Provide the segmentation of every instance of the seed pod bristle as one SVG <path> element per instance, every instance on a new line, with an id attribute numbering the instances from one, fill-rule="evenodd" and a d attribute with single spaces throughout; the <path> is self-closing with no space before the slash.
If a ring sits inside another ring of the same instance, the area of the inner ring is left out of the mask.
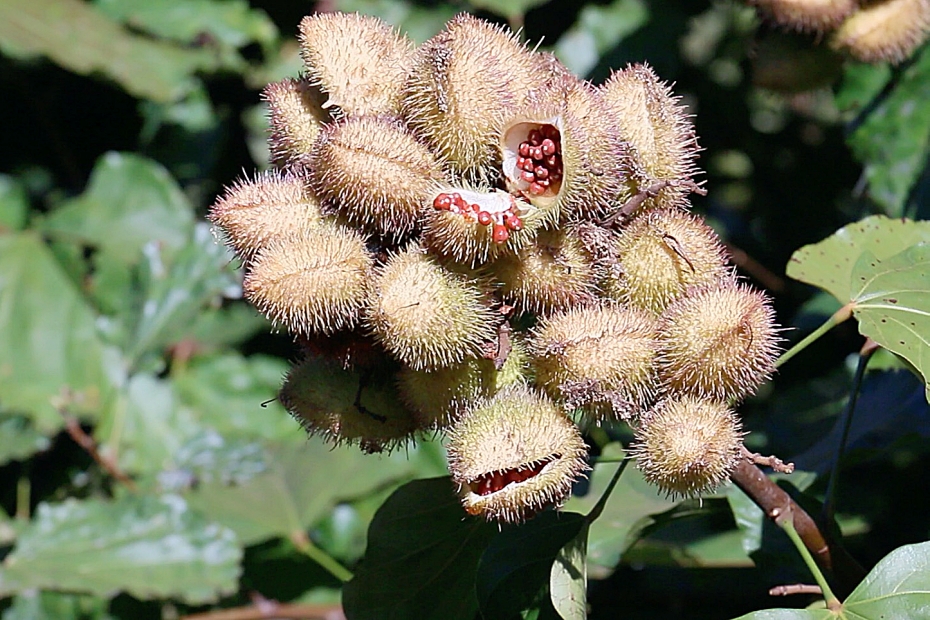
<path id="1" fill-rule="evenodd" d="M 309 153 L 323 125 L 330 120 L 329 114 L 322 108 L 321 93 L 309 83 L 306 78 L 289 78 L 276 82 L 269 83 L 262 92 L 262 97 L 268 104 L 270 130 L 269 143 L 272 159 L 278 166 L 286 168 L 297 162 Z"/>
<path id="2" fill-rule="evenodd" d="M 862 3 L 861 7 L 847 18 L 831 36 L 831 47 L 846 52 L 858 60 L 871 63 L 886 62 L 898 63 L 908 58 L 930 36 L 930 0 L 882 0 Z"/>

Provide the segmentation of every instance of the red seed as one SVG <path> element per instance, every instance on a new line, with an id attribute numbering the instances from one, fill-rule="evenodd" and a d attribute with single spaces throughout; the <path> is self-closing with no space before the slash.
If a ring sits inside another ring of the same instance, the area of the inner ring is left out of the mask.
<path id="1" fill-rule="evenodd" d="M 546 192 L 546 188 L 542 186 L 539 182 L 532 182 L 529 187 L 530 193 L 534 195 L 540 195 Z"/>
<path id="2" fill-rule="evenodd" d="M 542 166 L 537 166 L 534 171 L 535 177 L 538 179 L 546 179 L 549 175 L 549 171 L 546 167 Z"/>
<path id="3" fill-rule="evenodd" d="M 493 228 L 492 236 L 493 240 L 497 243 L 502 243 L 506 242 L 509 238 L 510 234 L 507 228 L 503 225 L 499 224 L 495 224 Z"/>
<path id="4" fill-rule="evenodd" d="M 547 138 L 541 142 L 541 148 L 544 155 L 549 156 L 554 155 L 556 151 L 556 146 L 552 139 Z"/>
<path id="5" fill-rule="evenodd" d="M 447 194 L 440 194 L 434 198 L 433 205 L 435 209 L 442 210 L 449 210 L 451 206 L 452 202 L 451 197 Z"/>
<path id="6" fill-rule="evenodd" d="M 508 219 L 505 218 L 505 224 L 509 229 L 514 231 L 518 231 L 522 229 L 522 221 L 518 216 L 514 216 Z"/>
<path id="7" fill-rule="evenodd" d="M 545 158 L 545 164 L 548 168 L 553 169 L 557 169 L 561 163 L 561 159 L 559 155 L 552 155 Z"/>
<path id="8" fill-rule="evenodd" d="M 478 222 L 482 225 L 486 226 L 491 223 L 492 217 L 490 213 L 485 211 L 480 211 L 478 214 Z"/>
<path id="9" fill-rule="evenodd" d="M 534 162 L 531 158 L 526 158 L 523 165 L 522 170 L 530 172 L 534 172 L 536 166 Z"/>
<path id="10" fill-rule="evenodd" d="M 529 151 L 530 147 L 529 143 L 524 141 L 519 145 L 518 150 L 519 155 L 523 157 L 527 157 L 529 155 Z"/>
<path id="11" fill-rule="evenodd" d="M 531 155 L 533 159 L 537 161 L 541 161 L 545 158 L 541 147 L 537 146 L 533 146 L 531 150 Z"/>
<path id="12" fill-rule="evenodd" d="M 537 179 L 536 183 L 545 188 L 548 188 L 550 185 L 550 180 L 548 179 Z"/>
<path id="13" fill-rule="evenodd" d="M 532 171 L 523 171 L 520 178 L 529 183 L 533 182 L 535 179 L 535 173 Z"/>

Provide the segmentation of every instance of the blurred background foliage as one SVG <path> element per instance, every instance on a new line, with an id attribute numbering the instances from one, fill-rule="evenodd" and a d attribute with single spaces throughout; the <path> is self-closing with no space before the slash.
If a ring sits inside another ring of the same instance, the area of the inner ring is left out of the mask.
<path id="1" fill-rule="evenodd" d="M 379 458 L 309 440 L 273 398 L 295 348 L 240 299 L 240 278 L 229 253 L 215 241 L 202 215 L 225 183 L 268 165 L 265 112 L 258 95 L 265 83 L 300 73 L 296 33 L 300 17 L 315 10 L 358 11 L 382 17 L 422 43 L 460 10 L 521 29 L 526 40 L 553 50 L 571 70 L 598 83 L 626 63 L 648 61 L 694 113 L 708 193 L 694 204 L 728 243 L 742 274 L 772 294 L 788 342 L 796 342 L 838 308 L 837 300 L 784 276 L 791 252 L 871 213 L 926 219 L 930 213 L 930 48 L 897 67 L 851 63 L 805 37 L 768 26 L 742 3 L 671 0 L 477 0 L 454 2 L 398 0 L 1 0 L 0 5 L 0 543 L 1 619 L 177 618 L 224 607 L 246 612 L 280 603 L 308 617 L 339 617 L 338 563 L 353 569 L 366 550 L 366 530 L 380 504 L 403 482 L 445 474 L 442 446 L 435 441 Z M 726 618 L 773 605 L 766 588 L 809 579 L 788 547 L 740 492 L 727 488 L 701 502 L 669 502 L 644 487 L 631 468 L 588 536 L 591 618 Z M 921 382 L 889 354 L 867 376 L 851 435 L 838 500 L 839 524 L 853 553 L 867 568 L 900 544 L 927 540 L 929 520 L 917 499 L 929 495 L 928 410 Z M 795 461 L 803 472 L 790 477 L 792 490 L 816 507 L 837 442 L 836 419 L 846 401 L 861 336 L 845 323 L 791 361 L 768 387 L 742 407 L 749 448 Z M 567 508 L 590 509 L 610 474 L 599 469 Z M 412 523 L 428 539 L 429 521 Z M 453 617 L 439 606 L 429 618 Z M 482 604 L 497 610 L 493 590 Z"/>

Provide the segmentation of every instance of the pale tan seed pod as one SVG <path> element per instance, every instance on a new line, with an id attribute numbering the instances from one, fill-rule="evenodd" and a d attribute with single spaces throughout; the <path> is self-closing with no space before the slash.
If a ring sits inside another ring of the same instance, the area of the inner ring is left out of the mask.
<path id="1" fill-rule="evenodd" d="M 268 105 L 270 130 L 269 143 L 272 160 L 280 167 L 287 168 L 296 163 L 309 154 L 324 124 L 331 120 L 328 112 L 322 108 L 322 97 L 320 91 L 311 85 L 306 78 L 290 78 L 270 83 L 262 90 L 262 97 Z"/>
<path id="2" fill-rule="evenodd" d="M 295 175 L 273 171 L 256 174 L 252 179 L 243 179 L 226 188 L 224 192 L 210 208 L 208 218 L 221 230 L 226 241 L 241 258 L 249 260 L 261 249 L 276 239 L 302 233 L 320 225 L 322 217 L 320 204 L 303 179 Z"/>
<path id="3" fill-rule="evenodd" d="M 463 12 L 448 23 L 444 30 L 419 47 L 404 87 L 403 110 L 405 119 L 416 134 L 423 137 L 453 173 L 474 181 L 485 180 L 495 175 L 492 171 L 498 161 L 497 142 L 504 116 L 523 101 L 527 93 L 547 80 L 548 65 L 540 62 L 512 33 Z"/>
<path id="4" fill-rule="evenodd" d="M 831 37 L 830 43 L 833 48 L 843 51 L 860 61 L 873 63 L 886 62 L 898 63 L 908 58 L 930 36 L 930 0 L 885 0 L 879 1 L 863 2 L 861 8 L 847 18 Z"/>
<path id="5" fill-rule="evenodd" d="M 678 97 L 673 96 L 669 85 L 661 81 L 649 66 L 636 64 L 614 73 L 599 89 L 613 120 L 618 124 L 615 130 L 632 148 L 632 156 L 636 163 L 638 190 L 643 191 L 666 182 L 670 185 L 659 188 L 656 196 L 647 198 L 640 209 L 682 206 L 691 190 L 691 184 L 697 171 L 695 161 L 699 151 L 693 126 L 686 108 L 681 105 Z"/>
<path id="6" fill-rule="evenodd" d="M 671 304 L 661 318 L 659 331 L 661 378 L 668 390 L 718 400 L 741 399 L 751 393 L 773 373 L 779 340 L 772 307 L 765 295 L 743 284 L 725 282 L 690 290 Z"/>
<path id="7" fill-rule="evenodd" d="M 503 256 L 488 267 L 500 284 L 501 295 L 519 311 L 545 315 L 575 306 L 593 303 L 596 299 L 598 275 L 592 260 L 576 230 L 570 226 L 558 229 L 541 231 L 533 241 L 518 250 L 516 254 Z"/>
<path id="8" fill-rule="evenodd" d="M 750 0 L 750 4 L 755 6 L 769 19 L 782 26 L 804 32 L 825 32 L 836 28 L 850 15 L 858 9 L 859 0 Z"/>
<path id="9" fill-rule="evenodd" d="M 337 211 L 353 224 L 393 241 L 409 236 L 415 229 L 421 217 L 425 199 L 442 175 L 441 167 L 428 149 L 416 140 L 395 117 L 350 117 L 326 127 L 321 133 L 307 161 L 309 179 L 317 194 L 327 208 Z"/>
<path id="10" fill-rule="evenodd" d="M 522 194 L 546 215 L 547 222 L 596 218 L 630 197 L 632 163 L 628 145 L 622 140 L 615 121 L 611 117 L 599 92 L 589 84 L 567 75 L 506 117 L 499 144 L 503 172 L 508 189 Z"/>
<path id="11" fill-rule="evenodd" d="M 537 384 L 543 387 L 550 396 L 570 410 L 581 408 L 595 421 L 636 418 L 655 399 L 659 388 L 657 359 L 658 345 L 656 334 L 657 320 L 645 312 L 612 304 L 598 307 L 574 308 L 543 320 L 535 330 L 530 341 L 531 367 L 535 374 Z"/>
<path id="12" fill-rule="evenodd" d="M 480 399 L 488 399 L 505 387 L 526 380 L 527 358 L 525 347 L 519 340 L 514 340 L 510 351 L 500 368 L 496 368 L 494 360 L 483 358 L 469 359 L 454 365 L 427 371 L 404 367 L 398 374 L 398 386 L 401 398 L 423 427 L 445 431 L 465 410 L 473 407 Z"/>
<path id="13" fill-rule="evenodd" d="M 656 209 L 636 218 L 617 236 L 616 247 L 618 268 L 613 277 L 608 277 L 603 286 L 606 296 L 658 315 L 665 311 L 670 303 L 692 286 L 709 284 L 731 278 L 731 271 L 727 264 L 726 253 L 716 233 L 697 216 L 677 209 Z"/>
<path id="14" fill-rule="evenodd" d="M 460 487 L 460 497 L 466 512 L 491 520 L 520 523 L 548 505 L 561 503 L 569 494 L 573 483 L 589 469 L 585 461 L 586 447 L 575 425 L 552 401 L 522 384 L 516 384 L 501 391 L 492 398 L 480 402 L 460 419 L 452 429 L 448 449 L 450 471 L 454 480 Z"/>
<path id="15" fill-rule="evenodd" d="M 724 403 L 687 396 L 677 396 L 661 402 L 644 416 L 635 434 L 635 441 L 630 452 L 648 482 L 657 486 L 668 495 L 674 497 L 692 497 L 712 491 L 728 479 L 739 459 L 743 435 L 738 418 Z"/>
<path id="16" fill-rule="evenodd" d="M 356 231 L 326 222 L 301 234 L 276 239 L 259 251 L 250 265 L 243 282 L 244 297 L 276 325 L 282 325 L 294 334 L 330 333 L 353 326 L 357 323 L 365 303 L 373 262 L 362 238 Z"/>
<path id="17" fill-rule="evenodd" d="M 377 340 L 398 360 L 416 370 L 434 369 L 458 363 L 481 355 L 482 345 L 492 340 L 502 319 L 489 305 L 488 297 L 477 281 L 468 279 L 445 268 L 416 245 L 412 245 L 392 256 L 379 271 L 375 280 L 368 323 Z"/>
<path id="18" fill-rule="evenodd" d="M 335 117 L 388 114 L 396 114 L 400 112 L 401 89 L 414 54 L 412 43 L 378 18 L 358 14 L 338 13 L 318 13 L 304 18 L 299 25 L 301 54 L 306 70 L 307 78 L 328 97 L 322 106 Z"/>
<path id="19" fill-rule="evenodd" d="M 312 355 L 290 369 L 277 398 L 310 435 L 317 435 L 335 445 L 357 445 L 365 452 L 382 452 L 406 445 L 413 440 L 418 427 L 412 416 L 401 404 L 392 384 L 386 377 L 373 373 L 361 373 L 355 370 L 343 368 L 341 363 Z"/>

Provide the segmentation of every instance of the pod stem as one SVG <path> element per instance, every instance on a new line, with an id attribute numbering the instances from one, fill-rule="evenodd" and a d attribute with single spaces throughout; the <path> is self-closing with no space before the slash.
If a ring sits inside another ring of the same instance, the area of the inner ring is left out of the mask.
<path id="1" fill-rule="evenodd" d="M 313 543 L 304 531 L 297 531 L 291 534 L 290 539 L 297 549 L 319 565 L 341 582 L 349 582 L 353 577 L 352 572 L 347 569 L 331 556 Z"/>
<path id="2" fill-rule="evenodd" d="M 608 485 L 596 504 L 586 516 L 586 520 L 588 525 L 598 518 L 603 511 L 612 492 L 618 482 L 620 477 L 631 460 L 626 459 L 621 462 Z"/>
<path id="3" fill-rule="evenodd" d="M 790 507 L 785 513 L 774 514 L 770 515 L 778 526 L 786 533 L 799 552 L 818 585 L 824 597 L 828 609 L 836 611 L 842 608 L 842 604 L 832 591 L 827 581 L 795 527 Z"/>
<path id="4" fill-rule="evenodd" d="M 789 349 L 783 353 L 775 363 L 775 367 L 778 368 L 819 338 L 835 326 L 849 319 L 852 316 L 853 302 L 845 305 L 838 310 L 813 332 Z"/>

